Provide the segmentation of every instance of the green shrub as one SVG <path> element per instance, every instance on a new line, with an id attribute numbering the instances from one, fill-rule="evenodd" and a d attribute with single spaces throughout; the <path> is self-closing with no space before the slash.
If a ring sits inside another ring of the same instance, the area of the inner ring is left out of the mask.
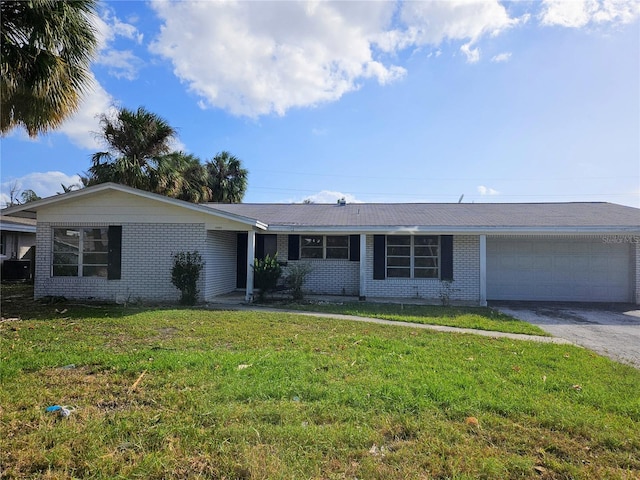
<path id="1" fill-rule="evenodd" d="M 277 252 L 274 256 L 266 255 L 264 259 L 254 259 L 254 265 L 252 266 L 254 271 L 254 284 L 257 289 L 259 289 L 259 298 L 262 302 L 266 297 L 267 293 L 275 290 L 279 279 L 282 273 L 282 269 L 277 260 Z"/>
<path id="2" fill-rule="evenodd" d="M 204 265 L 201 255 L 196 251 L 192 252 L 182 252 L 176 253 L 173 257 L 174 261 L 172 271 L 172 284 L 181 291 L 180 303 L 183 305 L 195 305 L 199 291 L 197 288 L 197 283 Z"/>
<path id="3" fill-rule="evenodd" d="M 308 275 L 312 271 L 312 267 L 306 263 L 295 263 L 287 267 L 287 286 L 291 291 L 293 300 L 302 300 L 304 296 L 303 287 Z"/>

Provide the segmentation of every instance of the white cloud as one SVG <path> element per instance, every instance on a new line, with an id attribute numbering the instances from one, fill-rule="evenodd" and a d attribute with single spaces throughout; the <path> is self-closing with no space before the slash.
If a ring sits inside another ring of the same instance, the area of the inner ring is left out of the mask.
<path id="1" fill-rule="evenodd" d="M 220 108 L 235 114 L 253 117 L 273 113 L 282 115 L 291 108 L 312 106 L 337 100 L 346 93 L 356 90 L 367 80 L 374 80 L 383 85 L 396 81 L 406 74 L 405 68 L 389 63 L 387 53 L 394 54 L 406 48 L 419 48 L 426 45 L 437 47 L 445 41 L 463 41 L 462 51 L 470 63 L 480 61 L 480 50 L 475 44 L 484 36 L 494 36 L 525 21 L 527 17 L 513 18 L 498 0 L 472 0 L 413 2 L 243 2 L 231 0 L 224 2 L 181 2 L 157 1 L 150 4 L 162 20 L 161 32 L 150 46 L 151 51 L 171 61 L 175 73 L 198 97 L 198 106 Z"/>
<path id="2" fill-rule="evenodd" d="M 176 137 L 172 137 L 169 143 L 169 146 L 171 151 L 188 152 L 188 150 L 186 146 L 180 139 Z"/>
<path id="3" fill-rule="evenodd" d="M 100 12 L 100 16 L 93 19 L 99 35 L 99 48 L 104 49 L 108 48 L 108 44 L 113 41 L 118 37 L 126 38 L 140 44 L 142 43 L 144 37 L 134 24 L 124 22 L 115 15 L 115 11 L 111 8 L 104 5 Z"/>
<path id="4" fill-rule="evenodd" d="M 477 187 L 477 191 L 483 196 L 488 195 L 498 195 L 500 192 L 494 189 L 482 185 Z"/>
<path id="5" fill-rule="evenodd" d="M 506 52 L 493 56 L 495 57 L 492 57 L 491 61 L 495 63 L 499 63 L 508 62 L 510 59 L 512 55 L 510 52 Z"/>
<path id="6" fill-rule="evenodd" d="M 557 25 L 572 28 L 580 28 L 589 24 L 618 23 L 624 24 L 632 22 L 640 16 L 640 3 L 636 0 L 544 0 L 540 20 L 542 25 Z"/>
<path id="7" fill-rule="evenodd" d="M 118 50 L 114 48 L 112 44 L 119 38 L 123 38 L 132 41 L 138 45 L 142 43 L 144 37 L 134 24 L 124 22 L 116 16 L 114 10 L 108 7 L 104 7 L 101 11 L 101 16 L 94 18 L 94 23 L 98 32 L 99 42 L 98 55 L 94 63 L 108 67 L 108 73 L 117 78 L 124 78 L 130 80 L 136 79 L 139 71 L 144 62 L 130 50 Z"/>
<path id="8" fill-rule="evenodd" d="M 93 85 L 90 91 L 86 95 L 82 103 L 78 112 L 70 118 L 60 127 L 58 131 L 68 136 L 71 142 L 81 148 L 92 150 L 97 150 L 104 146 L 96 139 L 96 135 L 100 130 L 98 115 L 105 114 L 113 110 L 114 100 L 94 78 L 92 78 Z"/>
<path id="9" fill-rule="evenodd" d="M 22 177 L 6 180 L 0 184 L 0 205 L 4 206 L 10 201 L 9 194 L 11 188 L 16 185 L 19 192 L 26 190 L 32 190 L 39 196 L 43 198 L 55 195 L 63 190 L 61 184 L 68 186 L 80 183 L 80 178 L 77 174 L 73 175 L 68 175 L 62 172 L 56 171 L 48 172 L 33 172 Z"/>
<path id="10" fill-rule="evenodd" d="M 359 88 L 367 81 L 373 80 L 382 85 L 397 81 L 406 75 L 406 69 L 393 63 L 399 52 L 409 49 L 416 51 L 426 47 L 430 57 L 440 55 L 444 46 L 450 45 L 470 63 L 481 61 L 480 44 L 485 37 L 494 37 L 529 21 L 530 14 L 511 15 L 518 10 L 498 0 L 401 1 L 369 2 L 250 2 L 235 0 L 220 2 L 181 2 L 159 0 L 150 3 L 162 22 L 159 34 L 150 45 L 150 51 L 170 61 L 175 75 L 197 96 L 196 103 L 202 108 L 220 108 L 233 114 L 254 117 L 271 114 L 283 115 L 292 108 L 307 107 L 334 101 Z M 534 3 L 527 10 L 536 10 L 542 24 L 549 25 L 583 26 L 588 23 L 628 22 L 640 16 L 640 3 L 636 0 L 546 0 L 544 4 Z M 121 31 L 132 39 L 136 35 L 113 21 L 110 32 Z M 510 52 L 493 56 L 492 62 L 509 61 Z"/>
<path id="11" fill-rule="evenodd" d="M 303 200 L 309 200 L 314 203 L 320 203 L 318 204 L 328 203 L 330 204 L 337 203 L 337 201 L 344 198 L 347 203 L 364 203 L 361 201 L 356 199 L 353 195 L 335 191 L 324 190 L 312 195 L 306 196 Z M 299 200 L 294 203 L 300 203 L 303 201 Z"/>
<path id="12" fill-rule="evenodd" d="M 511 18 L 503 5 L 497 0 L 453 0 L 449 1 L 416 1 L 404 2 L 400 4 L 400 19 L 402 23 L 402 28 L 380 33 L 378 44 L 383 50 L 391 52 L 401 49 L 429 45 L 437 46 L 448 40 L 468 42 L 461 48 L 472 62 L 479 58 L 479 51 L 471 47 L 484 35 L 495 36 L 526 21 L 528 17 Z"/>
<path id="13" fill-rule="evenodd" d="M 358 89 L 362 81 L 372 79 L 384 84 L 398 80 L 406 71 L 394 65 L 387 66 L 373 57 L 372 39 L 391 18 L 393 4 L 385 2 L 231 2 L 152 2 L 152 6 L 164 22 L 160 34 L 151 47 L 151 51 L 172 61 L 175 74 L 210 107 L 222 108 L 234 114 L 253 117 L 273 113 L 282 115 L 291 108 L 317 105 L 336 100 L 346 93 Z"/>
<path id="14" fill-rule="evenodd" d="M 480 50 L 477 48 L 471 50 L 471 44 L 467 43 L 460 47 L 461 52 L 466 56 L 468 63 L 477 63 L 480 59 Z"/>
<path id="15" fill-rule="evenodd" d="M 131 51 L 129 50 L 108 50 L 99 56 L 95 63 L 108 67 L 108 73 L 113 76 L 119 79 L 124 78 L 128 80 L 135 80 L 138 76 L 139 71 L 144 62 Z"/>

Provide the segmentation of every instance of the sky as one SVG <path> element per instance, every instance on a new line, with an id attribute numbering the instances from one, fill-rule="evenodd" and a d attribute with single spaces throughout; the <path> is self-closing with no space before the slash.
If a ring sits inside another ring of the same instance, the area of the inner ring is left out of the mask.
<path id="1" fill-rule="evenodd" d="M 10 188 L 31 189 L 44 198 L 80 181 L 78 175 L 89 169 L 91 154 L 107 149 L 100 142 L 98 116 L 122 107 L 134 110 L 140 106 L 162 117 L 179 132 L 173 147 L 208 161 L 221 151 L 230 151 L 249 171 L 246 203 L 336 202 L 340 197 L 352 202 L 547 202 L 602 201 L 640 207 L 640 4 L 637 0 L 457 1 L 392 2 L 388 1 L 155 1 L 102 1 L 95 22 L 101 44 L 91 68 L 94 80 L 78 112 L 56 131 L 31 140 L 23 130 L 15 129 L 0 140 L 0 205 L 7 203 Z"/>

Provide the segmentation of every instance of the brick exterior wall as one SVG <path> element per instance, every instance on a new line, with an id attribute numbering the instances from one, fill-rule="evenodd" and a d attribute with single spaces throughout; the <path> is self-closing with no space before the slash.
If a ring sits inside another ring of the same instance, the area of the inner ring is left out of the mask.
<path id="1" fill-rule="evenodd" d="M 236 262 L 237 246 L 237 233 L 224 231 L 206 231 L 206 252 L 203 256 L 205 260 L 205 286 L 204 297 L 207 301 L 211 300 L 214 296 L 229 293 L 236 289 L 237 266 Z"/>
<path id="2" fill-rule="evenodd" d="M 373 235 L 367 235 L 366 268 L 366 297 L 418 298 L 430 301 L 440 301 L 442 285 L 438 279 L 411 279 L 391 278 L 380 280 L 373 280 Z M 335 260 L 306 260 L 299 261 L 309 263 L 313 269 L 305 286 L 305 291 L 312 294 L 359 295 L 359 274 L 360 262 Z M 450 299 L 474 303 L 479 302 L 479 236 L 454 236 L 453 253 L 453 266 L 454 280 Z M 287 261 L 288 251 L 288 235 L 278 235 L 278 258 L 282 261 Z M 289 264 L 297 262 L 288 261 Z"/>
<path id="3" fill-rule="evenodd" d="M 95 277 L 51 277 L 53 227 L 90 227 L 109 226 L 103 223 L 94 223 L 78 225 L 39 222 L 37 226 L 36 245 L 35 299 L 45 296 L 63 296 L 67 298 L 79 298 L 121 302 L 128 301 L 164 301 L 177 302 L 181 293 L 171 284 L 172 255 L 180 251 L 199 251 L 202 255 L 205 251 L 205 224 L 148 224 L 128 223 L 122 224 L 122 267 L 120 280 L 111 280 Z M 202 274 L 199 282 L 200 296 L 202 301 L 206 277 Z"/>
<path id="4" fill-rule="evenodd" d="M 278 259 L 288 264 L 305 263 L 311 266 L 312 270 L 309 274 L 306 282 L 304 286 L 304 291 L 309 294 L 330 295 L 358 295 L 359 289 L 359 262 L 353 261 L 329 259 L 330 260 L 310 259 L 301 259 L 297 261 L 293 261 L 287 260 L 288 256 L 288 234 L 277 236 Z M 286 266 L 282 274 L 286 275 Z"/>
<path id="5" fill-rule="evenodd" d="M 451 285 L 450 300 L 478 303 L 480 296 L 479 268 L 480 264 L 479 257 L 479 236 L 465 236 L 455 235 L 453 239 L 453 281 Z M 383 280 L 373 280 L 373 236 L 367 236 L 367 265 L 371 266 L 367 272 L 367 280 L 366 292 L 368 297 L 416 298 L 440 302 L 440 295 L 443 290 L 443 283 L 436 279 L 387 278 Z"/>
<path id="6" fill-rule="evenodd" d="M 236 282 L 236 232 L 206 231 L 204 224 L 156 224 L 122 223 L 122 274 L 120 280 L 109 280 L 105 278 L 51 277 L 52 228 L 57 227 L 88 227 L 109 226 L 104 223 L 91 223 L 79 225 L 41 222 L 37 225 L 36 246 L 35 297 L 56 296 L 124 302 L 141 300 L 177 302 L 181 293 L 171 284 L 172 255 L 180 251 L 200 251 L 206 263 L 199 283 L 200 300 L 208 300 L 215 296 L 234 291 Z M 439 302 L 442 286 L 438 279 L 412 279 L 392 278 L 373 280 L 373 235 L 366 235 L 366 295 L 370 298 L 380 297 L 415 298 Z M 297 261 L 310 264 L 313 269 L 305 285 L 305 292 L 312 294 L 343 295 L 359 295 L 359 262 L 340 260 L 304 260 Z M 472 235 L 455 235 L 453 241 L 453 277 L 451 300 L 475 303 L 479 302 L 479 237 Z M 640 242 L 631 246 L 633 300 L 640 305 Z M 281 233 L 278 237 L 278 259 L 291 264 L 296 262 L 288 261 L 288 235 Z"/>

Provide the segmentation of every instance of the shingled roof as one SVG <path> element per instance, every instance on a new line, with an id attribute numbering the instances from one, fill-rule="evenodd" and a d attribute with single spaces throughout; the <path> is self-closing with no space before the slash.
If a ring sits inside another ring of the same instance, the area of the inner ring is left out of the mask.
<path id="1" fill-rule="evenodd" d="M 205 204 L 212 209 L 256 219 L 267 224 L 270 230 L 295 228 L 339 227 L 346 228 L 355 227 L 359 230 L 369 227 L 442 228 L 465 229 L 494 228 L 604 229 L 615 227 L 640 232 L 640 209 L 604 202 L 583 203 L 485 203 L 449 204 L 445 203 L 421 204 L 380 204 L 356 203 L 343 205 L 337 204 Z"/>

